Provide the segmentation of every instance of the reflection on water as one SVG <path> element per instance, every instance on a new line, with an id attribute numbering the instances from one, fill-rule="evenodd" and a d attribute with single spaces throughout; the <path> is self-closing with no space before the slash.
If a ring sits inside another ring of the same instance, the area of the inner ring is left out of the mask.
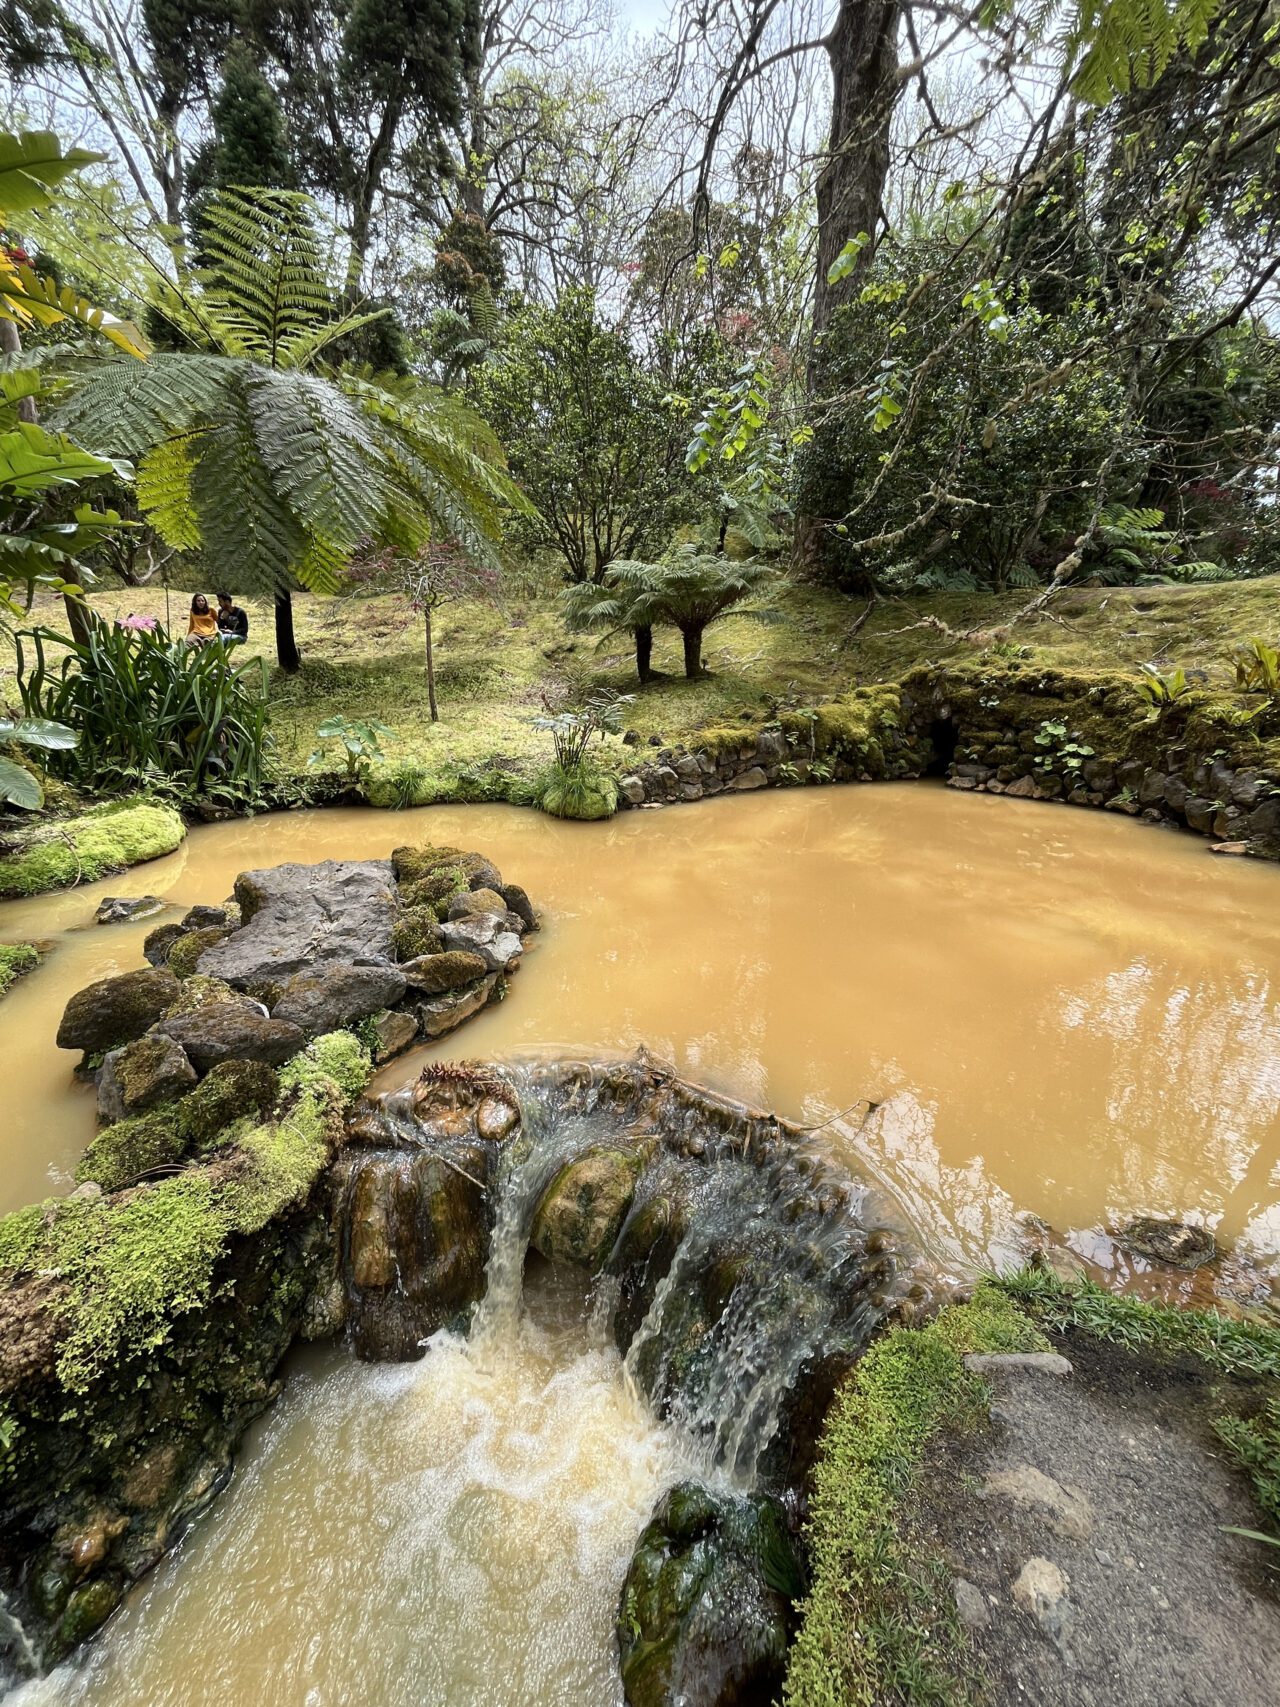
<path id="1" fill-rule="evenodd" d="M 232 1490 L 141 1586 L 83 1660 L 9 1696 L 5 1707 L 204 1707 L 355 1707 L 533 1707 L 534 1703 L 622 1707 L 612 1630 L 619 1588 L 640 1531 L 664 1489 L 688 1470 L 672 1432 L 657 1425 L 624 1381 L 616 1352 L 590 1333 L 579 1310 L 530 1288 L 533 1317 L 496 1323 L 467 1341 L 441 1333 L 420 1364 L 356 1365 L 343 1349 L 300 1358 L 284 1397 L 247 1446 Z"/>
<path id="2" fill-rule="evenodd" d="M 386 853 L 398 842 L 429 839 L 482 847 L 547 910 L 548 924 L 509 999 L 434 1052 L 495 1056 L 555 1045 L 582 1052 L 647 1044 L 687 1074 L 816 1126 L 824 1143 L 890 1186 L 934 1253 L 956 1263 L 996 1261 L 1015 1247 L 1014 1216 L 1030 1210 L 1058 1228 L 1087 1226 L 1140 1213 L 1197 1215 L 1260 1254 L 1280 1253 L 1280 871 L 1250 862 L 1211 858 L 1198 840 L 1108 816 L 907 784 L 773 793 L 575 826 L 507 808 L 431 808 L 399 815 L 343 810 L 201 828 L 175 856 L 74 895 L 0 907 L 0 937 L 57 936 L 57 953 L 5 1001 L 7 1039 L 23 1070 L 9 1093 L 1 1190 L 7 1207 L 65 1183 L 91 1128 L 91 1106 L 51 1042 L 65 994 L 90 978 L 136 962 L 146 926 L 88 927 L 100 894 L 156 892 L 180 904 L 222 898 L 238 869 L 283 860 Z M 386 1084 L 417 1069 L 412 1061 L 388 1068 Z"/>

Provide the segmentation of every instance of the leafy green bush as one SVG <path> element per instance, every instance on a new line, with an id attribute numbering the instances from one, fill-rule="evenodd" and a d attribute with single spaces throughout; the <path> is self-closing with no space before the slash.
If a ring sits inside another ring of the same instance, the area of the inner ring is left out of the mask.
<path id="1" fill-rule="evenodd" d="M 112 627 L 94 618 L 82 643 L 43 628 L 17 635 L 18 684 L 25 715 L 67 725 L 79 739 L 73 749 L 52 752 L 49 763 L 55 773 L 109 792 L 157 786 L 188 798 L 204 792 L 251 799 L 259 790 L 271 744 L 263 669 L 233 665 L 234 653 L 216 644 L 194 649 L 173 641 L 162 629 Z M 51 645 L 66 649 L 58 666 L 48 658 Z"/>

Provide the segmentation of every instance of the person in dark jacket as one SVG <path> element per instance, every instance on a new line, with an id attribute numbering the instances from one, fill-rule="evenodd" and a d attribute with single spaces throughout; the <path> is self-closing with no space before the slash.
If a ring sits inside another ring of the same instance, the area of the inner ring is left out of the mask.
<path id="1" fill-rule="evenodd" d="M 217 627 L 225 645 L 248 640 L 249 620 L 246 611 L 234 604 L 231 594 L 221 591 L 218 596 Z"/>

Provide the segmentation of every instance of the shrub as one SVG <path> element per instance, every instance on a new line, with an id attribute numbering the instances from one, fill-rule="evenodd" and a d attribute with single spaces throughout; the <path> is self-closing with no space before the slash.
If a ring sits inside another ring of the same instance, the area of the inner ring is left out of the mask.
<path id="1" fill-rule="evenodd" d="M 79 737 L 74 748 L 52 753 L 48 762 L 54 773 L 105 791 L 120 791 L 148 781 L 188 797 L 207 791 L 252 799 L 260 787 L 270 746 L 264 671 L 234 666 L 234 653 L 217 644 L 194 649 L 173 641 L 161 630 L 113 628 L 95 618 L 83 643 L 41 628 L 16 636 L 19 691 L 26 716 L 63 722 Z M 57 668 L 47 658 L 50 645 L 66 648 Z"/>
<path id="2" fill-rule="evenodd" d="M 565 766 L 555 761 L 543 772 L 536 802 L 540 809 L 557 818 L 583 820 L 597 820 L 611 817 L 617 809 L 618 789 L 614 778 L 598 769 L 587 759 L 574 764 Z"/>
<path id="3" fill-rule="evenodd" d="M 0 945 L 0 996 L 4 995 L 18 978 L 35 967 L 39 960 L 39 952 L 33 945 L 24 943 L 12 945 Z"/>

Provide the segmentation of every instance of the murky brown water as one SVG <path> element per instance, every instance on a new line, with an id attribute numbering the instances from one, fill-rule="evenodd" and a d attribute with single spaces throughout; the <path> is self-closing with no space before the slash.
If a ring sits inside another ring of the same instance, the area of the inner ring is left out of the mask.
<path id="1" fill-rule="evenodd" d="M 1141 1212 L 1199 1215 L 1258 1256 L 1280 1254 L 1280 870 L 1210 857 L 1199 842 L 1107 817 L 909 785 L 773 794 L 577 827 L 504 808 L 302 814 L 201 829 L 177 855 L 90 890 L 0 908 L 0 939 L 51 938 L 52 957 L 6 999 L 2 1208 L 63 1187 L 92 1128 L 92 1103 L 51 1041 L 65 996 L 92 978 L 138 963 L 145 925 L 96 928 L 89 922 L 102 893 L 158 893 L 177 906 L 222 898 L 239 869 L 283 861 L 385 853 L 404 840 L 448 841 L 484 849 L 545 908 L 546 925 L 508 1001 L 469 1026 L 452 1049 L 489 1056 L 557 1046 L 586 1053 L 648 1045 L 688 1074 L 816 1126 L 830 1149 L 887 1184 L 933 1253 L 953 1264 L 995 1262 L 1014 1250 L 1019 1211 L 1079 1230 Z M 562 1301 L 541 1299 L 522 1323 L 489 1309 L 467 1342 L 441 1335 L 419 1365 L 358 1367 L 340 1350 L 304 1354 L 283 1400 L 247 1443 L 232 1491 L 130 1600 L 80 1666 L 20 1692 L 14 1703 L 245 1707 L 363 1702 L 370 1707 L 607 1707 L 618 1699 L 611 1635 L 616 1596 L 633 1542 L 663 1486 L 688 1469 L 679 1440 L 655 1424 L 624 1384 L 617 1358 Z M 383 1083 L 403 1082 L 422 1055 L 392 1065 Z"/>
<path id="2" fill-rule="evenodd" d="M 546 909 L 547 925 L 509 998 L 436 1051 L 496 1056 L 532 1048 L 629 1049 L 644 1041 L 688 1074 L 807 1122 L 829 1121 L 823 1140 L 888 1183 L 936 1255 L 954 1263 L 997 1261 L 1010 1247 L 1013 1215 L 1030 1210 L 1062 1229 L 1115 1221 L 1137 1212 L 1198 1215 L 1258 1256 L 1280 1254 L 1280 869 L 1210 856 L 1198 840 L 1114 817 L 907 785 L 787 792 L 624 816 L 602 827 L 564 824 L 510 808 L 435 808 L 395 815 L 350 811 L 285 815 L 198 830 L 178 853 L 105 885 L 0 908 L 0 940 L 51 936 L 57 952 L 4 1001 L 7 1060 L 1 1208 L 62 1188 L 92 1128 L 92 1104 L 52 1041 L 64 997 L 89 979 L 138 962 L 144 926 L 95 927 L 89 922 L 101 894 L 154 892 L 181 906 L 226 895 L 237 870 L 284 860 L 385 853 L 402 840 L 444 840 L 484 849 Z M 411 1057 L 386 1071 L 391 1083 L 415 1071 Z M 866 1096 L 878 1109 L 839 1115 Z"/>

